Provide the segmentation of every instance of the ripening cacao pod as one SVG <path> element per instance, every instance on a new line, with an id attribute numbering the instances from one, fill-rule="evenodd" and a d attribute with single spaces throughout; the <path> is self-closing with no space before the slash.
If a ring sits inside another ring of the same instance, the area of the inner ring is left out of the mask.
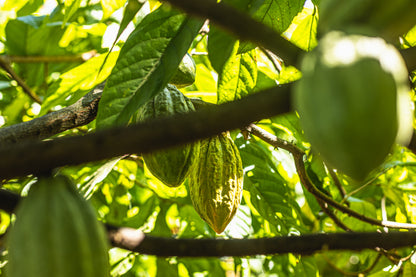
<path id="1" fill-rule="evenodd" d="M 181 88 L 186 87 L 191 85 L 195 82 L 196 74 L 196 66 L 194 61 L 192 57 L 187 52 L 186 54 L 183 58 L 179 66 L 171 80 L 168 82 L 173 85 L 174 85 L 179 88 Z"/>
<path id="2" fill-rule="evenodd" d="M 356 35 L 346 35 L 341 32 L 331 32 L 322 39 L 317 47 L 303 58 L 301 66 L 302 72 L 302 77 L 295 86 L 295 96 L 294 103 L 300 117 L 300 121 L 306 137 L 310 142 L 313 149 L 321 154 L 322 158 L 331 166 L 357 180 L 362 180 L 385 160 L 395 142 L 406 144 L 410 139 L 412 132 L 413 109 L 409 94 L 408 75 L 406 67 L 399 53 L 395 48 L 379 38 Z"/>
<path id="3" fill-rule="evenodd" d="M 38 182 L 33 184 L 26 198 L 22 200 L 16 211 L 16 220 L 7 238 L 9 261 L 6 268 L 7 276 L 12 277 L 95 277 L 104 277 L 110 275 L 108 255 L 108 240 L 103 227 L 97 219 L 95 213 L 89 203 L 83 199 L 69 179 L 63 176 L 59 176 L 55 178 L 50 177 L 40 178 Z"/>
<path id="4" fill-rule="evenodd" d="M 143 159 L 150 172 L 167 186 L 172 187 L 176 187 L 180 186 L 188 175 L 193 164 L 198 156 L 199 150 L 199 144 L 197 141 L 196 143 L 192 143 L 170 149 L 158 151 L 147 154 L 143 154 Z M 194 107 L 191 101 L 172 85 L 168 85 L 164 90 L 159 93 L 151 100 L 144 105 L 139 112 L 138 119 L 139 122 L 160 117 L 169 116 L 179 113 L 184 113 L 194 111 Z"/>
<path id="5" fill-rule="evenodd" d="M 232 219 L 236 212 L 241 200 L 243 188 L 243 171 L 241 158 L 238 150 L 228 132 L 201 141 L 200 156 L 190 176 L 189 183 L 190 196 L 195 209 L 202 219 L 206 221 L 213 230 L 218 233 L 222 233 Z"/>

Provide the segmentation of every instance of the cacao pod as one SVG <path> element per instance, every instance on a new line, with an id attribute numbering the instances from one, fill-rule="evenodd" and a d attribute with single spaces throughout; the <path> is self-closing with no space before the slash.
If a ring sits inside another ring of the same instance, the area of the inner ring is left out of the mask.
<path id="1" fill-rule="evenodd" d="M 143 154 L 143 159 L 150 172 L 167 186 L 172 187 L 180 186 L 188 175 L 191 168 L 198 156 L 199 150 L 199 142 L 164 150 L 158 151 L 147 154 Z M 193 103 L 172 85 L 168 85 L 164 90 L 159 93 L 151 100 L 144 105 L 139 112 L 138 121 L 144 121 L 151 119 L 166 116 L 170 116 L 179 113 L 185 113 L 194 110 Z"/>
<path id="2" fill-rule="evenodd" d="M 33 184 L 26 198 L 22 200 L 16 211 L 16 220 L 9 233 L 7 239 L 9 258 L 6 270 L 9 277 L 57 277 L 80 277 L 109 276 L 110 272 L 108 256 L 108 241 L 103 226 L 99 223 L 93 210 L 89 203 L 82 198 L 70 180 L 63 176 L 59 176 L 55 178 L 40 178 L 38 182 Z"/>
<path id="3" fill-rule="evenodd" d="M 170 81 L 169 83 L 176 86 L 176 87 L 181 88 L 192 85 L 195 81 L 196 75 L 196 66 L 194 61 L 192 57 L 187 53 L 186 53 L 174 75 Z"/>
<path id="4" fill-rule="evenodd" d="M 389 153 L 395 141 L 406 143 L 410 140 L 412 129 L 412 105 L 410 99 L 406 67 L 398 51 L 383 40 L 379 38 L 356 35 L 346 35 L 341 32 L 331 32 L 320 41 L 318 47 L 304 57 L 301 65 L 302 77 L 295 86 L 295 96 L 294 103 L 300 117 L 300 121 L 306 137 L 310 142 L 313 149 L 320 153 L 322 157 L 328 164 L 355 179 L 362 180 L 373 170 L 381 164 Z"/>
<path id="5" fill-rule="evenodd" d="M 223 231 L 232 219 L 236 212 L 241 200 L 243 188 L 243 171 L 241 158 L 238 150 L 228 132 L 211 138 L 207 139 L 201 141 L 200 156 L 190 176 L 189 183 L 190 196 L 195 209 L 202 219 L 206 221 L 213 230 L 219 234 Z"/>

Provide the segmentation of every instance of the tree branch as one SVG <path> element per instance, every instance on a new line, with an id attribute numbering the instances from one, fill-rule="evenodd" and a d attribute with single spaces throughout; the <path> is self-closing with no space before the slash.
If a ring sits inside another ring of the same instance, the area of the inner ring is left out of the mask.
<path id="1" fill-rule="evenodd" d="M 62 109 L 32 120 L 9 126 L 0 128 L 0 147 L 30 139 L 44 139 L 76 127 L 85 125 L 95 119 L 97 113 L 98 105 L 105 84 L 103 83 L 98 85 L 91 91 L 75 103 L 72 105 Z"/>
<path id="2" fill-rule="evenodd" d="M 84 62 L 88 60 L 97 54 L 97 50 L 92 50 L 90 51 L 75 55 L 69 55 L 47 56 L 21 56 L 7 55 L 3 55 L 4 59 L 8 61 L 8 62 L 21 63 L 52 63 L 75 62 Z"/>
<path id="3" fill-rule="evenodd" d="M 302 50 L 292 44 L 275 31 L 270 27 L 255 20 L 248 15 L 241 12 L 221 2 L 219 3 L 215 0 L 166 0 L 166 1 L 188 13 L 203 18 L 201 19 L 209 18 L 210 22 L 217 24 L 227 31 L 243 40 L 247 40 L 255 43 L 271 51 L 283 59 L 286 64 L 291 64 L 295 65 L 298 57 Z"/>
<path id="4" fill-rule="evenodd" d="M 110 241 L 113 246 L 136 252 L 143 254 L 161 256 L 200 257 L 246 256 L 277 254 L 285 254 L 289 253 L 298 254 L 309 255 L 319 251 L 336 250 L 354 250 L 373 249 L 380 246 L 384 249 L 392 249 L 407 246 L 411 246 L 416 244 L 416 232 L 364 233 L 346 233 L 308 234 L 300 236 L 275 237 L 271 238 L 251 239 L 179 239 L 156 237 L 145 234 L 138 230 L 129 228 L 110 228 L 108 231 Z"/>
<path id="5" fill-rule="evenodd" d="M 240 128 L 260 119 L 267 118 L 290 111 L 290 85 L 286 85 L 265 90 L 236 101 L 216 106 L 204 107 L 194 113 L 180 114 L 167 118 L 162 118 L 136 125 L 105 130 L 83 136 L 66 137 L 47 141 L 28 141 L 12 145 L 4 145 L 0 149 L 0 179 L 6 179 L 29 174 L 47 172 L 54 168 L 67 165 L 73 165 L 110 158 L 126 154 L 145 153 L 194 141 L 214 135 L 224 131 Z"/>

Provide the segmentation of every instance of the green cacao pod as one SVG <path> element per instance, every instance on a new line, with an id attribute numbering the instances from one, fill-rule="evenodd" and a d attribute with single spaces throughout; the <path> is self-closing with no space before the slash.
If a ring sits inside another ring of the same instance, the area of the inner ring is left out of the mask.
<path id="1" fill-rule="evenodd" d="M 187 53 L 186 53 L 174 75 L 170 81 L 169 83 L 176 86 L 176 87 L 181 88 L 192 85 L 195 81 L 196 75 L 196 66 L 194 61 L 192 57 Z"/>
<path id="2" fill-rule="evenodd" d="M 101 277 L 109 276 L 108 241 L 103 226 L 99 223 L 91 206 L 79 194 L 70 180 L 63 176 L 43 178 L 32 185 L 27 197 L 22 200 L 16 212 L 16 221 L 7 238 L 9 261 L 6 269 L 8 277 L 67 277 Z"/>
<path id="3" fill-rule="evenodd" d="M 206 221 L 213 230 L 218 233 L 222 233 L 235 214 L 240 203 L 243 189 L 243 171 L 241 158 L 238 150 L 228 132 L 202 141 L 201 140 L 200 157 L 191 174 L 189 181 L 190 196 L 195 209 L 202 219 Z"/>
<path id="4" fill-rule="evenodd" d="M 306 137 L 310 142 L 313 149 L 320 153 L 322 157 L 328 164 L 355 179 L 362 180 L 374 169 L 380 165 L 385 159 L 395 142 L 406 143 L 410 140 L 412 129 L 412 104 L 410 100 L 406 66 L 397 50 L 380 38 L 368 37 L 357 35 L 346 35 L 340 32 L 331 32 L 320 41 L 318 47 L 304 57 L 301 65 L 302 77 L 296 85 L 294 103 L 300 117 L 300 121 Z"/>
<path id="5" fill-rule="evenodd" d="M 170 149 L 158 151 L 147 154 L 143 154 L 143 159 L 150 172 L 167 186 L 172 187 L 176 187 L 181 185 L 189 174 L 191 168 L 198 156 L 199 150 L 199 143 L 192 143 Z M 169 116 L 179 113 L 184 113 L 194 111 L 193 103 L 172 85 L 168 85 L 164 90 L 159 93 L 151 100 L 144 105 L 139 112 L 138 121 L 144 121 L 160 117 Z"/>

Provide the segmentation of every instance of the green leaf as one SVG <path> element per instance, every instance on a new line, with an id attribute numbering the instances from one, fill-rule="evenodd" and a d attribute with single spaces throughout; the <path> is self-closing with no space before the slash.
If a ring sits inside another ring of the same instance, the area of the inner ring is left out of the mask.
<path id="1" fill-rule="evenodd" d="M 165 276 L 179 277 L 178 272 L 178 267 L 177 263 L 170 263 L 168 259 L 160 257 L 158 257 L 157 260 L 156 264 L 157 266 L 157 272 L 156 277 L 167 277 Z"/>
<path id="2" fill-rule="evenodd" d="M 318 270 L 316 263 L 314 258 L 310 257 L 302 257 L 298 263 L 295 268 L 295 274 L 293 275 L 301 277 L 303 276 L 306 277 L 311 277 L 315 276 L 318 277 L 320 276 Z"/>
<path id="3" fill-rule="evenodd" d="M 124 10 L 123 17 L 121 22 L 119 28 L 115 41 L 113 45 L 113 47 L 115 43 L 131 21 L 133 20 L 136 14 L 140 9 L 143 5 L 143 3 L 137 0 L 128 0 L 128 2 Z M 104 5 L 105 0 L 101 3 Z"/>
<path id="4" fill-rule="evenodd" d="M 226 273 L 222 267 L 219 259 L 215 258 L 178 258 L 178 262 L 184 264 L 188 272 L 189 276 L 209 276 L 222 277 L 226 277 Z"/>
<path id="5" fill-rule="evenodd" d="M 65 0 L 64 2 L 65 6 L 65 10 L 64 19 L 62 23 L 62 27 L 64 27 L 66 23 L 67 23 L 71 16 L 75 14 L 79 8 L 81 4 L 82 0 Z"/>
<path id="6" fill-rule="evenodd" d="M 57 81 L 56 81 L 48 88 L 46 97 L 42 105 L 40 116 L 46 114 L 51 109 L 58 105 L 63 106 L 67 106 L 75 102 L 87 92 L 106 79 L 109 75 L 115 63 L 119 53 L 117 52 L 113 52 L 109 54 L 107 63 L 97 77 L 98 70 L 102 65 L 107 55 L 103 55 L 97 56 L 78 66 L 62 74 Z"/>
<path id="7" fill-rule="evenodd" d="M 301 13 L 296 16 L 291 24 L 288 28 L 283 34 L 283 36 L 290 40 L 294 44 L 300 48 L 304 50 L 309 51 L 313 49 L 317 44 L 317 39 L 316 37 L 318 21 L 318 17 L 317 6 L 311 7 L 304 7 Z"/>
<path id="8" fill-rule="evenodd" d="M 256 83 L 257 77 L 256 52 L 255 49 L 245 53 L 232 55 L 230 59 L 224 65 L 222 72 L 219 76 L 217 95 L 218 99 L 217 103 L 222 103 L 232 101 L 243 98 L 253 91 Z M 235 50 L 239 49 L 237 42 Z"/>
<path id="9" fill-rule="evenodd" d="M 258 143 L 252 142 L 239 146 L 245 172 L 244 187 L 250 194 L 250 200 L 253 206 L 263 218 L 271 223 L 273 232 L 285 235 L 295 229 L 299 230 L 301 222 L 299 217 L 300 213 L 299 207 L 294 199 L 290 196 L 286 181 L 281 177 L 273 161 L 270 157 L 271 153 L 264 149 Z M 237 141 L 238 146 L 242 141 Z"/>
<path id="10" fill-rule="evenodd" d="M 104 128 L 116 125 L 126 125 L 132 116 L 143 104 L 149 100 L 167 85 L 202 25 L 201 21 L 190 18 L 167 7 L 163 6 L 144 18 L 127 40 L 121 51 L 115 67 L 107 81 L 99 107 L 97 118 L 97 128 Z"/>
<path id="11" fill-rule="evenodd" d="M 111 16 L 114 12 L 120 8 L 125 4 L 126 0 L 100 0 L 103 12 L 103 19 L 106 19 Z M 139 1 L 138 0 L 134 0 L 133 2 L 137 2 L 135 3 L 139 5 L 140 5 Z M 129 1 L 130 2 L 132 2 L 133 1 Z"/>
<path id="12" fill-rule="evenodd" d="M 411 262 L 412 261 L 406 261 L 403 268 L 403 277 L 416 277 L 416 265 Z"/>
<path id="13" fill-rule="evenodd" d="M 290 25 L 293 19 L 303 8 L 304 0 L 267 0 L 263 1 L 256 1 L 262 4 L 258 7 L 254 14 L 254 18 L 276 30 L 279 33 L 281 33 L 287 29 Z M 252 6 L 255 7 L 255 5 Z"/>
<path id="14" fill-rule="evenodd" d="M 237 41 L 234 37 L 230 36 L 229 34 L 214 26 L 212 26 L 209 33 L 207 46 L 208 52 L 208 56 L 212 66 L 217 72 L 219 74 L 221 74 L 226 63 L 233 54 L 235 50 L 235 45 Z"/>

